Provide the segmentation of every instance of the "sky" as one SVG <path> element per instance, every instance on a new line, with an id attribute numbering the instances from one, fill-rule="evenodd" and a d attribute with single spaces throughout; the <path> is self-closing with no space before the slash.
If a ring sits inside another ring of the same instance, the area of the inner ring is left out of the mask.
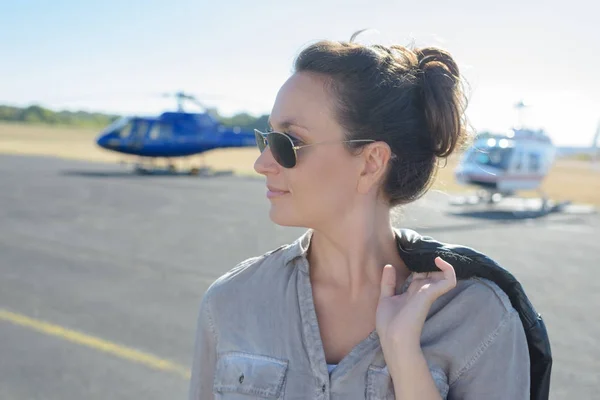
<path id="1" fill-rule="evenodd" d="M 517 122 L 514 104 L 521 100 L 529 104 L 523 121 L 532 128 L 544 128 L 558 146 L 590 146 L 600 120 L 600 41 L 599 4 L 588 0 L 550 1 L 506 0 L 501 2 L 477 1 L 306 0 L 298 1 L 235 0 L 223 1 L 188 0 L 16 1 L 0 0 L 0 104 L 23 106 L 38 104 L 54 109 L 62 109 L 151 114 L 175 108 L 175 100 L 161 95 L 180 90 L 194 94 L 208 105 L 227 115 L 243 111 L 256 115 L 269 113 L 278 90 L 290 74 L 294 58 L 303 47 L 321 39 L 348 40 L 354 31 L 366 28 L 372 29 L 359 36 L 358 41 L 367 44 L 437 46 L 449 50 L 456 60 L 469 87 L 467 117 L 475 130 L 505 131 Z"/>

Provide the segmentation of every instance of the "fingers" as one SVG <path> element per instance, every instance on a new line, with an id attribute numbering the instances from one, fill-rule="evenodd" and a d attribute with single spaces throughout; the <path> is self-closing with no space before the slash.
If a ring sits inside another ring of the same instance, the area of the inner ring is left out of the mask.
<path id="1" fill-rule="evenodd" d="M 436 256 L 435 263 L 441 271 L 427 272 L 413 273 L 411 285 L 409 287 L 409 291 L 417 292 L 425 285 L 429 286 L 428 293 L 434 298 L 436 298 L 447 292 L 456 286 L 456 278 L 453 266 L 441 258 Z"/>
<path id="2" fill-rule="evenodd" d="M 435 262 L 436 266 L 441 270 L 445 279 L 450 282 L 453 283 L 453 287 L 456 283 L 456 278 L 455 271 L 452 265 L 444 260 L 440 257 L 436 257 Z"/>
<path id="3" fill-rule="evenodd" d="M 456 279 L 455 272 L 453 266 L 444 260 L 437 256 L 434 263 L 442 270 L 438 273 L 444 276 L 437 282 L 439 283 L 436 288 L 436 295 L 440 296 L 446 293 L 452 289 L 456 286 Z"/>
<path id="4" fill-rule="evenodd" d="M 441 271 L 421 272 L 417 272 L 413 273 L 413 279 L 415 280 L 419 279 L 422 280 L 426 279 L 437 280 L 447 280 L 452 282 L 456 280 L 455 273 L 453 266 L 449 263 L 444 260 L 440 257 L 436 257 L 434 261 L 436 265 Z"/>
<path id="5" fill-rule="evenodd" d="M 445 279 L 444 273 L 439 271 L 435 271 L 437 272 L 427 272 L 413 273 L 413 280 L 425 280 L 429 279 L 434 280 L 438 280 Z"/>
<path id="6" fill-rule="evenodd" d="M 383 267 L 383 269 L 381 281 L 381 285 L 380 298 L 391 297 L 395 295 L 396 283 L 396 271 L 394 267 L 388 264 Z"/>

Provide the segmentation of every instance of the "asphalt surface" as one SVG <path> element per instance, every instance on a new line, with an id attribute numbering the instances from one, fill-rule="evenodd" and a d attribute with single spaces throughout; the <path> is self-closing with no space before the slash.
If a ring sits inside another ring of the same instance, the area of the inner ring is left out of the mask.
<path id="1" fill-rule="evenodd" d="M 225 172 L 195 176 L 135 175 L 122 166 L 9 155 L 0 157 L 0 399 L 182 399 L 187 397 L 188 379 L 184 372 L 190 368 L 197 309 L 201 296 L 213 280 L 242 260 L 296 239 L 304 230 L 278 227 L 270 222 L 264 184 L 260 179 L 234 177 Z M 594 399 L 600 388 L 600 284 L 594 273 L 600 263 L 600 216 L 582 207 L 575 207 L 541 216 L 528 212 L 514 212 L 516 205 L 491 211 L 473 206 L 451 206 L 448 195 L 434 192 L 402 211 L 396 225 L 411 228 L 440 240 L 467 245 L 489 254 L 520 279 L 534 305 L 543 314 L 552 340 L 554 359 L 551 399 Z M 172 364 L 164 369 L 146 358 L 151 356 Z M 133 350 L 140 352 L 123 358 Z M 111 353 L 111 345 L 119 347 Z"/>

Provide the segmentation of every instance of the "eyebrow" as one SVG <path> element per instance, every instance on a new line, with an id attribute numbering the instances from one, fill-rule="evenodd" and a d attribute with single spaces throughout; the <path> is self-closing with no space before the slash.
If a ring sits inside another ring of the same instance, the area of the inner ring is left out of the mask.
<path id="1" fill-rule="evenodd" d="M 300 128 L 308 131 L 308 128 L 300 124 L 296 121 L 293 119 L 287 119 L 277 124 L 277 126 L 284 130 L 290 127 L 291 126 L 299 127 Z M 268 122 L 268 123 L 270 127 L 273 127 L 273 123 L 269 117 Z M 304 135 L 299 134 L 297 135 L 301 137 L 299 138 L 305 138 Z"/>

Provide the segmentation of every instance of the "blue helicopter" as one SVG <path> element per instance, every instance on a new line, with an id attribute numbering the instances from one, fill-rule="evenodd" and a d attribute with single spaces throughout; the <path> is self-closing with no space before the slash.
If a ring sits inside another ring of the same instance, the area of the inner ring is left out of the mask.
<path id="1" fill-rule="evenodd" d="M 183 102 L 189 100 L 205 110 L 207 109 L 193 96 L 182 92 L 177 92 L 173 95 L 177 100 L 178 106 L 177 111 L 167 111 L 156 117 L 127 116 L 118 119 L 102 131 L 96 141 L 97 145 L 102 148 L 123 154 L 136 156 L 151 159 L 164 158 L 170 161 L 168 168 L 171 173 L 176 171 L 175 165 L 171 162 L 171 158 L 186 157 L 206 152 L 212 149 L 256 146 L 254 131 L 244 131 L 237 127 L 225 127 L 215 118 L 207 112 L 193 113 L 184 111 Z M 136 172 L 148 172 L 141 161 L 136 166 Z M 189 172 L 196 175 L 199 171 L 199 167 L 192 167 Z"/>

